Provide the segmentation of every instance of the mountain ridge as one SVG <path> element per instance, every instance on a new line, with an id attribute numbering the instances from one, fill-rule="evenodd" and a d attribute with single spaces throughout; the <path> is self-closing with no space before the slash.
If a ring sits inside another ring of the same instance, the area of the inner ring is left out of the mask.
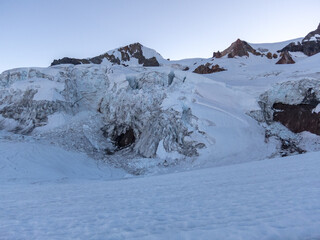
<path id="1" fill-rule="evenodd" d="M 281 53 L 287 51 L 298 52 L 302 52 L 308 56 L 312 56 L 320 51 L 320 23 L 316 30 L 309 33 L 301 40 L 296 39 L 275 43 L 259 44 L 249 43 L 243 40 L 238 39 L 222 52 L 218 51 L 213 53 L 213 58 L 220 58 L 226 56 L 229 58 L 240 57 L 244 56 L 249 57 L 249 53 L 258 56 L 265 56 L 270 59 L 273 58 L 278 58 L 277 52 Z M 123 65 L 125 66 L 129 64 L 137 65 L 141 65 L 145 67 L 157 67 L 169 60 L 165 60 L 156 50 L 143 46 L 139 41 L 131 44 L 114 49 L 97 56 L 89 58 L 76 58 L 64 57 L 60 59 L 56 59 L 50 64 L 53 66 L 63 64 L 71 64 L 75 65 L 84 64 L 101 64 L 105 60 L 112 64 Z M 276 45 L 286 42 L 290 42 L 286 46 L 271 50 L 267 48 L 257 47 L 260 45 Z M 148 52 L 146 55 L 144 51 Z"/>
<path id="2" fill-rule="evenodd" d="M 112 50 L 110 50 L 103 54 L 94 57 L 81 59 L 77 58 L 73 58 L 65 57 L 61 59 L 54 60 L 51 64 L 51 66 L 63 64 L 71 64 L 75 65 L 82 64 L 101 64 L 105 59 L 111 63 L 111 64 L 115 64 L 119 65 L 121 64 L 125 65 L 132 59 L 137 59 L 137 64 L 141 65 L 145 67 L 160 66 L 159 59 L 161 63 L 164 60 L 161 55 L 154 50 L 149 48 L 147 48 L 138 42 L 137 42 Z M 148 51 L 146 55 L 144 52 L 144 51 Z M 149 55 L 148 57 L 144 56 Z"/>
<path id="3" fill-rule="evenodd" d="M 293 42 L 289 44 L 282 49 L 277 52 L 283 52 L 287 51 L 294 52 L 303 52 L 305 55 L 310 56 L 314 55 L 320 52 L 320 24 L 319 24 L 316 30 L 310 32 L 303 38 L 301 42 Z"/>
<path id="4" fill-rule="evenodd" d="M 239 39 L 220 58 L 192 59 L 173 61 L 163 59 L 159 53 L 138 43 L 111 50 L 104 54 L 72 64 L 58 64 L 45 68 L 24 68 L 5 71 L 0 76 L 0 129 L 23 136 L 33 136 L 70 150 L 83 152 L 96 159 L 104 160 L 133 174 L 143 174 L 151 169 L 172 166 L 187 161 L 213 158 L 220 165 L 220 159 L 227 163 L 237 161 L 268 158 L 268 156 L 289 155 L 301 153 L 309 148 L 301 145 L 305 140 L 298 131 L 291 132 L 292 112 L 304 111 L 298 130 L 309 130 L 313 133 L 318 115 L 318 106 L 310 105 L 303 107 L 305 95 L 314 91 L 316 102 L 320 99 L 318 88 L 317 64 L 320 54 L 309 57 L 301 53 L 290 52 L 282 55 L 284 65 L 275 64 L 280 60 L 269 55 L 275 50 L 285 46 L 287 42 L 273 44 L 250 44 Z M 148 69 L 147 65 L 153 58 L 158 62 Z M 282 114 L 277 116 L 277 106 L 281 106 Z M 313 118 L 312 122 L 304 121 L 310 114 Z M 282 87 L 274 88 L 274 84 L 281 84 L 287 81 Z M 255 151 L 250 150 L 250 157 L 248 151 L 254 145 Z M 288 89 L 296 94 L 291 95 Z M 293 61 L 295 64 L 285 65 Z M 261 97 L 265 92 L 267 96 Z M 299 107 L 291 106 L 293 103 Z"/>

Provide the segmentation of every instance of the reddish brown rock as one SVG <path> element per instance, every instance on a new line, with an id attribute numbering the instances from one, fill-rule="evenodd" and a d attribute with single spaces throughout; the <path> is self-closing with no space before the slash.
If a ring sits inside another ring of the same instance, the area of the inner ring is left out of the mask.
<path id="1" fill-rule="evenodd" d="M 309 88 L 305 94 L 304 98 L 300 104 L 286 104 L 279 102 L 274 103 L 272 107 L 274 112 L 273 113 L 273 120 L 281 123 L 293 132 L 295 133 L 299 133 L 304 131 L 308 131 L 315 134 L 320 135 L 320 112 L 315 112 L 314 110 L 320 102 L 316 94 L 312 88 Z"/>
<path id="2" fill-rule="evenodd" d="M 143 46 L 139 43 L 135 43 L 118 49 L 119 52 L 121 52 L 122 61 L 128 61 L 130 60 L 130 56 L 137 59 L 139 64 L 143 64 L 143 66 L 159 66 L 159 64 L 156 58 L 154 57 L 148 59 L 147 60 L 143 54 L 142 47 Z"/>
<path id="3" fill-rule="evenodd" d="M 278 56 L 275 52 L 272 56 L 274 59 L 278 58 Z"/>
<path id="4" fill-rule="evenodd" d="M 268 59 L 272 59 L 272 53 L 270 52 L 268 52 L 266 56 Z"/>
<path id="5" fill-rule="evenodd" d="M 221 52 L 219 50 L 218 52 L 214 52 L 213 55 L 214 58 L 221 58 L 222 56 Z"/>
<path id="6" fill-rule="evenodd" d="M 246 42 L 239 39 L 238 39 L 233 43 L 226 49 L 221 53 L 219 54 L 217 53 L 215 54 L 222 57 L 226 55 L 229 57 L 227 58 L 232 58 L 236 56 L 242 57 L 243 56 L 249 56 L 249 53 L 251 53 L 258 56 L 259 55 L 261 55 L 261 53 L 259 53 L 254 49 Z"/>
<path id="7" fill-rule="evenodd" d="M 290 53 L 286 51 L 282 53 L 281 53 L 280 57 L 281 56 L 280 60 L 275 64 L 294 64 L 295 62 L 292 58 L 290 54 L 288 54 Z"/>
<path id="8" fill-rule="evenodd" d="M 320 113 L 315 113 L 311 111 L 315 108 L 315 105 L 307 104 L 302 104 L 292 105 L 280 103 L 275 103 L 272 107 L 276 110 L 273 115 L 273 119 L 281 123 L 293 132 L 295 133 L 299 133 L 304 131 L 308 131 L 315 134 L 320 135 Z"/>
<path id="9" fill-rule="evenodd" d="M 226 71 L 226 69 L 222 68 L 218 65 L 213 65 L 212 67 L 212 64 L 208 63 L 204 64 L 206 65 L 201 65 L 196 68 L 193 72 L 195 73 L 202 74 L 208 74 L 217 72 Z"/>

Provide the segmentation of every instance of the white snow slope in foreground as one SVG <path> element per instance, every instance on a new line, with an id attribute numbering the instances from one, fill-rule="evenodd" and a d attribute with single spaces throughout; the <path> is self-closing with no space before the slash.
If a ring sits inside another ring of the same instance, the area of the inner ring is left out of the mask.
<path id="1" fill-rule="evenodd" d="M 107 165 L 92 159 L 82 153 L 67 151 L 57 147 L 33 142 L 14 141 L 2 139 L 0 134 L 0 183 L 5 182 L 9 183 L 12 182 L 37 183 L 49 181 L 56 181 L 60 182 L 72 179 L 108 179 L 122 178 L 128 175 L 124 170 L 113 168 Z"/>
<path id="2" fill-rule="evenodd" d="M 253 162 L 165 175 L 112 181 L 78 180 L 63 182 L 50 182 L 34 184 L 8 183 L 0 185 L 0 239 L 191 239 L 300 239 L 320 239 L 320 182 L 319 177 L 320 161 L 320 153 L 309 153 L 291 157 Z"/>

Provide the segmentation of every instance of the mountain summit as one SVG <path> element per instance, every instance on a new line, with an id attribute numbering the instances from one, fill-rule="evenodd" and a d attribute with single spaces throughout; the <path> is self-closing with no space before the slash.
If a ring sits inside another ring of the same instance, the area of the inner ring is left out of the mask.
<path id="1" fill-rule="evenodd" d="M 216 58 L 222 57 L 226 55 L 229 57 L 227 58 L 233 58 L 236 56 L 242 57 L 243 56 L 249 56 L 249 53 L 251 53 L 255 55 L 262 55 L 259 53 L 254 49 L 246 42 L 239 39 L 238 39 L 234 42 L 226 49 L 221 53 L 219 52 L 215 52 L 213 55 L 213 57 L 218 57 Z"/>
<path id="2" fill-rule="evenodd" d="M 297 43 L 295 42 L 293 42 L 287 45 L 287 46 L 280 50 L 280 52 L 288 51 L 293 52 L 302 52 L 308 56 L 311 56 L 316 54 L 320 52 L 320 24 L 319 24 L 317 29 L 309 33 L 305 36 L 302 41 Z"/>
<path id="3" fill-rule="evenodd" d="M 302 41 L 302 42 L 309 41 L 316 41 L 314 40 L 320 41 L 320 22 L 316 30 L 313 31 L 307 34 L 306 36 Z"/>
<path id="4" fill-rule="evenodd" d="M 71 64 L 75 65 L 82 64 L 91 64 L 89 63 L 97 64 L 101 64 L 105 60 L 113 64 L 121 64 L 125 65 L 129 64 L 134 65 L 141 65 L 146 67 L 153 66 L 160 66 L 159 61 L 161 62 L 164 60 L 160 54 L 153 50 L 149 48 L 144 47 L 141 43 L 134 43 L 129 45 L 112 50 L 98 56 L 90 58 L 81 59 L 65 57 L 61 59 L 55 60 L 51 63 L 51 66 L 63 64 Z"/>

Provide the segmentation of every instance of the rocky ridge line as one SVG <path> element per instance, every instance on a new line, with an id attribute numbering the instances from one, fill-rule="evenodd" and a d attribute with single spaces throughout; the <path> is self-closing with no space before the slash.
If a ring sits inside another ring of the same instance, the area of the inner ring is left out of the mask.
<path id="1" fill-rule="evenodd" d="M 302 41 L 297 43 L 293 42 L 287 45 L 287 46 L 277 52 L 283 52 L 287 51 L 294 52 L 302 52 L 308 56 L 311 56 L 316 54 L 320 52 L 320 24 L 319 24 L 316 30 L 312 31 L 313 32 L 308 33 Z"/>
<path id="2" fill-rule="evenodd" d="M 135 43 L 116 49 L 111 55 L 111 51 L 92 58 L 81 59 L 65 57 L 61 59 L 55 60 L 51 63 L 51 66 L 63 64 L 71 64 L 75 65 L 84 64 L 101 64 L 103 60 L 103 59 L 107 59 L 109 61 L 114 64 L 120 65 L 121 63 L 130 61 L 131 58 L 135 58 L 137 59 L 139 64 L 141 64 L 146 67 L 153 66 L 158 66 L 160 65 L 156 57 L 146 58 L 143 54 L 142 48 L 143 46 L 139 43 Z M 121 57 L 120 58 L 115 55 L 116 51 L 120 52 Z"/>

